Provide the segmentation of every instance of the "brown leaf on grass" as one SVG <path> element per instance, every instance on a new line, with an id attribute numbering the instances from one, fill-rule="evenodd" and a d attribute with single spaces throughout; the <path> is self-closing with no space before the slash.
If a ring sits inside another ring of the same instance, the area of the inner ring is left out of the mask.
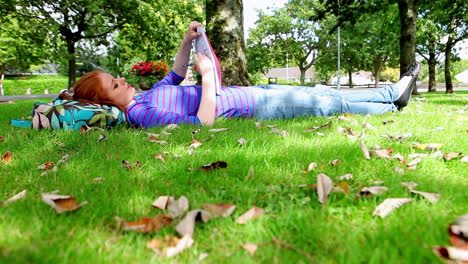
<path id="1" fill-rule="evenodd" d="M 390 157 L 389 155 L 391 154 L 392 150 L 386 149 L 371 149 L 373 150 L 369 150 L 369 153 L 374 156 L 385 159 L 390 159 Z"/>
<path id="2" fill-rule="evenodd" d="M 150 142 L 156 143 L 162 145 L 168 144 L 167 143 L 167 141 L 159 139 L 158 137 L 152 136 L 149 138 Z"/>
<path id="3" fill-rule="evenodd" d="M 237 140 L 237 144 L 238 143 L 241 145 L 245 145 L 247 142 L 248 141 L 244 138 L 240 138 Z"/>
<path id="4" fill-rule="evenodd" d="M 5 138 L 6 137 L 0 136 L 0 141 L 3 141 Z"/>
<path id="5" fill-rule="evenodd" d="M 372 130 L 376 128 L 370 124 L 366 122 L 362 122 L 362 126 L 367 129 Z"/>
<path id="6" fill-rule="evenodd" d="M 0 201 L 0 205 L 6 205 L 14 202 L 24 198 L 26 195 L 27 191 L 25 190 L 22 191 L 15 195 L 4 201 Z"/>
<path id="7" fill-rule="evenodd" d="M 355 131 L 350 128 L 346 128 L 339 126 L 338 128 L 338 132 L 341 134 L 348 135 L 346 136 L 351 136 L 355 137 L 359 136 L 359 133 Z"/>
<path id="8" fill-rule="evenodd" d="M 173 130 L 178 128 L 178 125 L 176 124 L 170 124 L 166 126 L 165 129 L 166 130 Z"/>
<path id="9" fill-rule="evenodd" d="M 378 216 L 382 218 L 384 218 L 394 210 L 402 206 L 403 205 L 412 201 L 412 199 L 408 198 L 386 198 L 382 203 L 377 206 L 372 214 L 372 216 Z"/>
<path id="10" fill-rule="evenodd" d="M 98 142 L 102 142 L 108 139 L 108 137 L 103 134 L 100 134 L 99 139 L 98 137 Z"/>
<path id="11" fill-rule="evenodd" d="M 415 182 L 401 182 L 400 185 L 405 188 L 406 188 L 411 191 L 412 190 L 419 185 Z"/>
<path id="12" fill-rule="evenodd" d="M 316 168 L 317 168 L 318 164 L 315 162 L 311 162 L 308 166 L 307 170 L 303 171 L 304 174 L 306 174 L 312 171 Z"/>
<path id="13" fill-rule="evenodd" d="M 412 170 L 416 169 L 417 165 L 418 164 L 423 161 L 421 160 L 423 159 L 417 158 L 412 161 L 406 164 L 408 169 Z"/>
<path id="14" fill-rule="evenodd" d="M 251 256 L 254 256 L 255 252 L 257 251 L 258 247 L 256 244 L 250 243 L 245 243 L 247 244 L 243 244 L 239 246 L 241 247 L 247 251 Z"/>
<path id="15" fill-rule="evenodd" d="M 385 125 L 389 124 L 394 123 L 394 120 L 385 120 L 381 122 Z"/>
<path id="16" fill-rule="evenodd" d="M 190 149 L 194 149 L 199 147 L 202 146 L 202 143 L 199 141 L 195 139 L 192 139 L 191 143 L 189 147 Z"/>
<path id="17" fill-rule="evenodd" d="M 244 224 L 250 221 L 258 218 L 262 215 L 265 214 L 265 210 L 255 206 L 240 216 L 236 219 L 236 223 L 240 224 Z"/>
<path id="18" fill-rule="evenodd" d="M 403 175 L 405 173 L 404 169 L 403 169 L 399 167 L 395 167 L 394 170 L 395 172 Z"/>
<path id="19" fill-rule="evenodd" d="M 346 194 L 346 195 L 350 193 L 350 189 L 349 184 L 348 182 L 340 182 L 336 184 L 335 184 L 332 189 L 333 192 L 337 192 Z"/>
<path id="20" fill-rule="evenodd" d="M 220 128 L 216 129 L 209 129 L 208 132 L 213 133 L 215 133 L 227 131 L 230 129 L 228 128 Z"/>
<path id="21" fill-rule="evenodd" d="M 360 143 L 360 147 L 363 153 L 365 158 L 368 160 L 370 160 L 370 154 L 368 149 L 364 142 L 361 139 Z"/>
<path id="22" fill-rule="evenodd" d="M 450 152 L 443 155 L 444 160 L 449 161 L 456 158 L 463 157 L 463 154 L 462 153 Z"/>
<path id="23" fill-rule="evenodd" d="M 47 162 L 38 166 L 37 169 L 43 170 L 47 170 L 51 168 L 50 167 L 55 163 L 52 161 L 48 161 L 50 162 Z"/>
<path id="24" fill-rule="evenodd" d="M 262 126 L 261 127 L 261 122 L 255 122 L 256 129 L 257 128 L 261 128 Z"/>
<path id="25" fill-rule="evenodd" d="M 360 190 L 359 195 L 369 197 L 373 195 L 380 195 L 384 193 L 388 190 L 388 187 L 382 186 L 371 186 L 369 187 L 365 187 Z"/>
<path id="26" fill-rule="evenodd" d="M 425 151 L 436 151 L 440 150 L 440 149 L 443 145 L 444 144 L 436 143 L 428 143 L 424 144 L 419 144 L 413 145 L 413 149 L 414 148 Z"/>
<path id="27" fill-rule="evenodd" d="M 313 190 L 317 190 L 317 184 L 301 184 L 299 185 L 298 186 L 298 187 L 303 188 L 303 187 L 307 187 Z"/>
<path id="28" fill-rule="evenodd" d="M 161 153 L 157 153 L 156 155 L 155 153 L 153 157 L 156 159 L 157 159 L 161 160 L 164 164 L 166 161 L 163 154 Z"/>
<path id="29" fill-rule="evenodd" d="M 455 264 L 464 264 L 468 263 L 468 250 L 461 249 L 453 247 L 441 246 L 435 246 L 432 251 L 446 263 Z"/>
<path id="30" fill-rule="evenodd" d="M 468 214 L 465 214 L 457 219 L 449 225 L 448 232 L 449 230 L 450 241 L 453 246 L 461 249 L 468 250 Z"/>
<path id="31" fill-rule="evenodd" d="M 307 133 L 312 132 L 318 129 L 323 129 L 330 128 L 332 124 L 332 121 L 329 121 L 319 126 L 312 126 L 311 128 L 305 129 L 302 131 Z"/>
<path id="32" fill-rule="evenodd" d="M 101 177 L 98 177 L 94 178 L 91 182 L 94 184 L 102 183 L 103 182 L 105 178 Z"/>
<path id="33" fill-rule="evenodd" d="M 318 199 L 321 204 L 326 205 L 328 196 L 331 191 L 333 187 L 333 183 L 331 179 L 326 175 L 322 173 L 320 173 L 317 177 L 317 191 Z"/>
<path id="34" fill-rule="evenodd" d="M 342 162 L 338 159 L 334 159 L 336 160 L 332 160 L 330 164 L 331 167 L 334 167 L 341 163 Z"/>
<path id="35" fill-rule="evenodd" d="M 143 218 L 139 221 L 135 222 L 127 222 L 120 218 L 116 218 L 120 225 L 120 229 L 126 231 L 133 231 L 143 233 L 153 233 L 159 231 L 162 227 L 168 226 L 172 223 L 173 219 L 170 215 L 166 214 L 161 214 L 155 216 L 151 218 Z"/>
<path id="36" fill-rule="evenodd" d="M 353 179 L 353 175 L 351 174 L 346 174 L 344 175 L 339 177 L 338 180 L 343 181 L 348 181 Z"/>
<path id="37" fill-rule="evenodd" d="M 272 134 L 270 133 L 274 133 L 279 135 L 283 137 L 287 137 L 289 134 L 287 130 L 279 130 L 278 128 L 274 127 L 273 127 L 269 133 Z"/>
<path id="38" fill-rule="evenodd" d="M 60 147 L 64 147 L 66 145 L 64 143 L 59 141 L 55 141 L 54 143 L 58 146 Z"/>
<path id="39" fill-rule="evenodd" d="M 174 236 L 166 236 L 162 239 L 153 239 L 146 244 L 147 248 L 152 249 L 156 253 L 161 256 L 166 257 L 171 257 L 180 253 L 186 248 L 190 248 L 193 244 L 193 240 L 191 236 L 186 235 L 181 238 Z"/>
<path id="40" fill-rule="evenodd" d="M 236 206 L 232 204 L 227 204 L 223 203 L 217 204 L 208 204 L 204 203 L 203 205 L 202 203 L 202 208 L 203 208 L 210 213 L 213 217 L 217 218 L 221 217 L 225 217 L 230 216 L 233 212 L 235 210 Z"/>
<path id="41" fill-rule="evenodd" d="M 162 210 L 167 210 L 170 215 L 175 218 L 182 215 L 187 211 L 189 207 L 189 203 L 188 199 L 184 196 L 181 196 L 179 199 L 175 200 L 175 198 L 171 196 L 161 196 L 156 199 L 156 200 L 152 205 L 153 207 L 158 208 Z"/>
<path id="42" fill-rule="evenodd" d="M 409 191 L 413 194 L 416 194 L 421 196 L 425 198 L 432 203 L 435 203 L 439 201 L 440 197 L 440 195 L 436 193 L 432 193 L 417 191 L 412 189 Z"/>
<path id="43" fill-rule="evenodd" d="M 210 171 L 223 168 L 227 168 L 227 163 L 223 161 L 216 161 L 202 166 L 198 168 L 190 168 L 187 170 L 196 171 Z"/>
<path id="44" fill-rule="evenodd" d="M 13 158 L 12 152 L 8 151 L 2 156 L 2 162 L 6 164 L 9 164 L 12 160 L 12 156 Z"/>
<path id="45" fill-rule="evenodd" d="M 127 160 L 122 160 L 121 166 L 126 169 L 128 170 L 132 170 L 133 169 L 141 166 L 143 164 L 139 161 L 137 161 L 133 163 L 131 163 Z"/>
<path id="46" fill-rule="evenodd" d="M 210 218 L 210 213 L 204 210 L 192 210 L 185 216 L 175 228 L 175 229 L 179 234 L 183 236 L 186 235 L 193 236 L 193 234 L 195 230 L 195 223 L 197 222 L 201 222 L 206 223 Z"/>
<path id="47" fill-rule="evenodd" d="M 54 208 L 58 214 L 65 212 L 71 211 L 75 211 L 79 209 L 84 205 L 88 203 L 87 201 L 83 202 L 80 204 L 78 204 L 77 199 L 74 197 L 62 195 L 58 195 L 54 192 L 50 193 L 41 193 L 42 201 Z"/>
<path id="48" fill-rule="evenodd" d="M 80 127 L 80 131 L 81 135 L 85 135 L 90 129 L 91 131 L 91 127 L 87 126 L 88 125 L 84 125 Z"/>

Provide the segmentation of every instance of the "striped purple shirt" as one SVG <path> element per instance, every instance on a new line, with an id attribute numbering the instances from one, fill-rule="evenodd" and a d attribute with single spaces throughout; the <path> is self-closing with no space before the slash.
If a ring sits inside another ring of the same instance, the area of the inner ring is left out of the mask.
<path id="1" fill-rule="evenodd" d="M 201 99 L 201 86 L 197 85 L 185 86 L 178 86 L 185 79 L 172 71 L 160 81 L 153 85 L 152 89 L 134 97 L 136 103 L 127 108 L 126 112 L 127 120 L 131 125 L 146 128 L 171 124 L 179 124 L 181 123 L 202 125 L 197 116 L 196 117 Z M 254 114 L 254 108 L 255 102 L 253 92 L 247 87 L 231 86 L 233 87 L 222 87 L 220 95 L 216 97 L 217 99 L 216 116 L 230 118 L 240 117 L 245 118 L 252 118 Z"/>

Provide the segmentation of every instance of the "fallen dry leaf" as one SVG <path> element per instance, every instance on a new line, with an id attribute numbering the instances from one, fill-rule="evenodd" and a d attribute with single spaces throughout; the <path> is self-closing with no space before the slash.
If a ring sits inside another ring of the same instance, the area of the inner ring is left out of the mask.
<path id="1" fill-rule="evenodd" d="M 98 178 L 94 178 L 92 181 L 92 183 L 97 184 L 98 183 L 102 183 L 103 182 L 105 178 L 101 177 L 96 177 Z"/>
<path id="2" fill-rule="evenodd" d="M 373 150 L 369 150 L 369 153 L 374 156 L 385 159 L 390 159 L 390 157 L 391 151 L 390 154 L 388 149 L 371 149 Z"/>
<path id="3" fill-rule="evenodd" d="M 468 250 L 460 249 L 459 248 L 442 246 L 443 247 L 435 246 L 437 247 L 433 247 L 433 252 L 439 257 L 447 263 L 462 264 L 468 263 Z"/>
<path id="4" fill-rule="evenodd" d="M 308 166 L 307 170 L 303 171 L 304 174 L 306 174 L 312 171 L 316 168 L 317 168 L 318 164 L 315 162 L 311 162 Z"/>
<path id="5" fill-rule="evenodd" d="M 272 130 L 269 132 L 270 134 L 273 133 L 277 134 L 283 137 L 285 137 L 289 135 L 289 134 L 287 130 L 279 130 L 278 128 L 274 127 L 270 129 Z"/>
<path id="6" fill-rule="evenodd" d="M 151 218 L 143 218 L 139 221 L 135 222 L 127 222 L 119 218 L 116 218 L 120 225 L 120 229 L 126 231 L 133 231 L 143 233 L 153 233 L 159 231 L 162 227 L 168 226 L 172 223 L 173 219 L 170 215 L 166 214 L 161 214 L 155 216 Z"/>
<path id="7" fill-rule="evenodd" d="M 465 155 L 461 160 L 461 162 L 468 162 L 468 155 Z"/>
<path id="8" fill-rule="evenodd" d="M 365 187 L 360 190 L 359 195 L 361 196 L 365 196 L 369 197 L 373 195 L 380 195 L 388 191 L 388 187 L 382 186 L 372 186 L 368 187 Z"/>
<path id="9" fill-rule="evenodd" d="M 248 141 L 244 138 L 240 138 L 237 140 L 237 144 L 238 143 L 241 145 L 245 145 L 247 142 Z"/>
<path id="10" fill-rule="evenodd" d="M 408 138 L 412 137 L 414 135 L 411 133 L 406 133 L 404 134 L 395 136 L 391 135 L 382 135 L 381 137 L 387 138 L 387 139 L 391 140 L 398 141 L 402 142 Z"/>
<path id="11" fill-rule="evenodd" d="M 133 163 L 131 163 L 127 160 L 122 160 L 121 165 L 124 168 L 128 170 L 132 170 L 133 169 L 141 166 L 142 165 L 140 161 L 137 161 Z"/>
<path id="12" fill-rule="evenodd" d="M 48 170 L 54 162 L 52 161 L 48 161 L 50 162 L 47 162 L 38 166 L 37 169 L 44 170 Z"/>
<path id="13" fill-rule="evenodd" d="M 412 201 L 412 199 L 408 198 L 386 198 L 382 203 L 377 206 L 372 214 L 372 216 L 378 216 L 382 218 L 384 218 L 394 210 L 402 206 L 403 205 Z"/>
<path id="14" fill-rule="evenodd" d="M 191 143 L 189 147 L 190 149 L 194 149 L 199 147 L 202 146 L 202 143 L 199 141 L 195 139 L 192 139 Z"/>
<path id="15" fill-rule="evenodd" d="M 439 201 L 440 197 L 440 195 L 435 193 L 431 193 L 425 192 L 417 191 L 413 189 L 410 189 L 410 191 L 411 193 L 419 195 L 425 198 L 432 203 L 435 203 Z"/>
<path id="16" fill-rule="evenodd" d="M 12 160 L 12 156 L 13 158 L 12 152 L 9 151 L 5 152 L 5 153 L 2 158 L 2 162 L 6 164 L 9 164 Z"/>
<path id="17" fill-rule="evenodd" d="M 189 168 L 189 170 L 194 171 L 210 171 L 223 168 L 227 168 L 227 163 L 223 161 L 216 161 L 202 166 L 198 168 Z"/>
<path id="18" fill-rule="evenodd" d="M 364 142 L 361 139 L 360 143 L 360 147 L 363 153 L 365 158 L 368 160 L 370 159 L 370 154 L 368 149 Z"/>
<path id="19" fill-rule="evenodd" d="M 406 164 L 407 162 L 403 156 L 401 154 L 397 153 L 398 154 L 394 154 L 391 158 L 392 159 L 397 159 L 399 160 L 401 164 Z"/>
<path id="20" fill-rule="evenodd" d="M 177 124 L 170 124 L 166 126 L 165 129 L 168 130 L 173 130 L 179 127 L 178 126 Z"/>
<path id="21" fill-rule="evenodd" d="M 436 143 L 429 143 L 425 144 L 419 144 L 413 145 L 413 149 L 414 148 L 425 151 L 436 151 L 440 150 L 440 149 L 443 145 L 444 144 Z"/>
<path id="22" fill-rule="evenodd" d="M 182 215 L 187 211 L 189 207 L 189 203 L 188 199 L 184 196 L 181 196 L 179 199 L 175 200 L 174 197 L 170 196 L 160 196 L 153 202 L 152 206 L 156 208 L 158 208 L 162 210 L 167 210 L 170 215 L 175 218 Z"/>
<path id="23" fill-rule="evenodd" d="M 407 190 L 412 190 L 419 185 L 415 182 L 402 182 L 399 184 L 403 187 L 409 189 Z"/>
<path id="24" fill-rule="evenodd" d="M 342 134 L 349 136 L 355 136 L 353 137 L 359 136 L 359 133 L 355 131 L 354 131 L 350 128 L 345 128 L 340 126 L 338 127 L 338 131 L 341 135 Z"/>
<path id="25" fill-rule="evenodd" d="M 379 180 L 375 180 L 370 182 L 374 185 L 381 185 L 385 182 L 380 180 Z"/>
<path id="26" fill-rule="evenodd" d="M 167 141 L 159 139 L 160 138 L 152 136 L 149 138 L 150 142 L 156 143 L 162 145 L 164 145 L 168 143 Z"/>
<path id="27" fill-rule="evenodd" d="M 6 205 L 12 203 L 21 199 L 25 197 L 27 192 L 28 191 L 24 190 L 15 195 L 4 201 L 0 201 L 0 205 Z"/>
<path id="28" fill-rule="evenodd" d="M 81 135 L 85 135 L 90 129 L 91 131 L 91 127 L 87 126 L 88 125 L 84 125 L 80 127 L 80 131 Z"/>
<path id="29" fill-rule="evenodd" d="M 339 165 L 341 161 L 338 159 L 334 159 L 336 160 L 332 160 L 330 164 L 331 167 L 334 167 L 338 165 L 338 163 Z"/>
<path id="30" fill-rule="evenodd" d="M 254 255 L 258 248 L 259 247 L 255 244 L 251 243 L 247 243 L 245 244 L 239 245 L 244 249 L 252 256 Z"/>
<path id="31" fill-rule="evenodd" d="M 396 172 L 400 174 L 404 174 L 405 173 L 404 169 L 403 169 L 399 167 L 395 167 L 394 170 Z"/>
<path id="32" fill-rule="evenodd" d="M 108 139 L 108 137 L 103 134 L 100 134 L 99 139 L 98 137 L 98 142 L 102 142 Z"/>
<path id="33" fill-rule="evenodd" d="M 449 225 L 449 230 L 448 228 L 450 239 L 450 241 L 453 246 L 457 248 L 468 250 L 468 214 L 466 214 L 460 217 L 459 217 L 453 222 Z"/>
<path id="34" fill-rule="evenodd" d="M 236 206 L 232 204 L 227 204 L 223 203 L 217 204 L 211 204 L 203 203 L 202 205 L 202 209 L 203 208 L 210 213 L 213 217 L 217 218 L 221 217 L 225 217 L 230 216 L 233 212 L 235 210 Z"/>
<path id="35" fill-rule="evenodd" d="M 193 234 L 195 230 L 195 223 L 197 222 L 201 222 L 206 223 L 210 218 L 210 213 L 204 210 L 192 210 L 185 216 L 175 228 L 175 229 L 179 234 L 183 236 L 186 235 L 193 236 Z"/>
<path id="36" fill-rule="evenodd" d="M 185 235 L 180 239 L 174 236 L 165 236 L 164 239 L 153 239 L 147 243 L 147 248 L 152 249 L 156 253 L 161 256 L 166 257 L 171 257 L 180 253 L 186 248 L 190 248 L 193 244 L 193 240 L 191 236 Z"/>
<path id="37" fill-rule="evenodd" d="M 5 138 L 6 137 L 0 136 L 0 141 L 3 141 Z"/>
<path id="38" fill-rule="evenodd" d="M 162 132 L 161 130 L 161 135 L 164 136 L 169 136 L 173 134 L 173 133 L 168 132 L 164 130 Z"/>
<path id="39" fill-rule="evenodd" d="M 450 152 L 443 155 L 444 160 L 448 161 L 459 157 L 463 157 L 463 154 L 462 153 Z"/>
<path id="40" fill-rule="evenodd" d="M 156 155 L 155 153 L 153 157 L 156 159 L 157 159 L 161 160 L 164 164 L 166 161 L 163 154 L 161 153 L 157 153 Z"/>
<path id="41" fill-rule="evenodd" d="M 261 122 L 255 122 L 256 129 L 257 128 L 261 128 Z"/>
<path id="42" fill-rule="evenodd" d="M 421 162 L 422 162 L 422 159 L 418 158 L 417 158 L 412 161 L 408 163 L 407 162 L 407 167 L 410 168 L 410 167 L 414 167 Z"/>
<path id="43" fill-rule="evenodd" d="M 348 182 L 340 182 L 333 186 L 332 191 L 334 192 L 338 192 L 346 194 L 348 194 L 350 193 L 350 189 L 349 184 Z"/>
<path id="44" fill-rule="evenodd" d="M 348 181 L 353 179 L 353 175 L 351 174 L 346 174 L 344 175 L 339 177 L 338 180 L 343 181 Z"/>
<path id="45" fill-rule="evenodd" d="M 66 145 L 64 143 L 57 141 L 53 142 L 58 146 L 60 147 L 64 147 Z"/>
<path id="46" fill-rule="evenodd" d="M 220 128 L 216 129 L 209 129 L 208 132 L 213 133 L 215 133 L 227 131 L 230 129 L 228 128 Z"/>
<path id="47" fill-rule="evenodd" d="M 321 137 L 325 136 L 325 133 L 319 132 L 318 132 L 317 133 L 318 136 L 323 136 Z"/>
<path id="48" fill-rule="evenodd" d="M 305 129 L 302 131 L 307 133 L 312 132 L 318 129 L 323 129 L 330 128 L 332 124 L 332 121 L 329 121 L 319 126 L 312 126 L 311 128 Z"/>
<path id="49" fill-rule="evenodd" d="M 43 193 L 41 194 L 42 198 L 42 201 L 54 208 L 58 214 L 69 211 L 75 211 L 79 209 L 84 205 L 88 203 L 87 201 L 83 202 L 80 204 L 78 204 L 77 199 L 74 197 L 63 195 L 58 195 L 54 192 L 50 193 Z"/>
<path id="50" fill-rule="evenodd" d="M 247 180 L 254 178 L 255 174 L 254 173 L 254 169 L 252 166 L 249 170 L 248 175 L 244 178 Z"/>
<path id="51" fill-rule="evenodd" d="M 370 124 L 366 122 L 362 122 L 362 126 L 367 129 L 372 130 L 376 128 Z"/>
<path id="52" fill-rule="evenodd" d="M 333 183 L 331 179 L 326 175 L 322 173 L 320 173 L 317 177 L 317 191 L 318 199 L 321 204 L 326 205 L 327 201 L 327 198 L 333 187 Z"/>
<path id="53" fill-rule="evenodd" d="M 265 210 L 262 209 L 258 207 L 255 206 L 237 218 L 236 223 L 240 224 L 244 224 L 248 222 L 249 221 L 259 218 L 261 215 L 265 214 Z"/>

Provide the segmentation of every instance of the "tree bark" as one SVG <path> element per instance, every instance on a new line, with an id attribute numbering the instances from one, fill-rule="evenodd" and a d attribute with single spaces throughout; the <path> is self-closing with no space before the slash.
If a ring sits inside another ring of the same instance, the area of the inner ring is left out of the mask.
<path id="1" fill-rule="evenodd" d="M 445 50 L 445 58 L 444 73 L 446 89 L 446 93 L 449 94 L 453 94 L 453 86 L 451 78 L 451 74 L 450 69 L 451 65 L 452 49 L 454 44 L 453 43 L 452 37 L 449 35 L 446 45 Z"/>
<path id="2" fill-rule="evenodd" d="M 300 83 L 303 87 L 305 84 L 305 76 L 306 72 L 308 69 L 309 68 L 304 68 L 299 66 L 300 72 Z"/>
<path id="3" fill-rule="evenodd" d="M 437 63 L 436 58 L 435 45 L 435 41 L 431 41 L 428 46 L 429 52 L 428 64 L 429 76 L 428 92 L 436 92 L 436 65 Z"/>
<path id="4" fill-rule="evenodd" d="M 245 46 L 243 24 L 243 5 L 242 0 L 206 0 L 206 19 L 207 33 L 221 64 L 223 79 L 223 85 L 233 85 L 248 86 L 252 84 L 248 76 L 245 52 Z"/>
<path id="5" fill-rule="evenodd" d="M 353 88 L 352 75 L 352 71 L 348 71 L 349 83 L 348 81 L 349 87 L 349 88 Z"/>
<path id="6" fill-rule="evenodd" d="M 68 89 L 71 91 L 76 81 L 76 59 L 75 46 L 75 42 L 72 40 L 67 39 L 68 62 L 68 75 L 69 79 L 68 84 Z"/>
<path id="7" fill-rule="evenodd" d="M 416 30 L 417 8 L 417 4 L 418 0 L 399 0 L 398 3 L 399 8 L 400 26 L 400 76 L 407 72 L 410 68 L 415 62 L 415 48 Z M 412 95 L 417 94 L 417 85 L 414 85 L 412 92 Z"/>

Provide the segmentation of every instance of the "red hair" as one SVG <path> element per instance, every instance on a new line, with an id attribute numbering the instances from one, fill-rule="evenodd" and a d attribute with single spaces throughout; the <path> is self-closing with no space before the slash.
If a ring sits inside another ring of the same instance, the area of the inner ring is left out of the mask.
<path id="1" fill-rule="evenodd" d="M 78 80 L 73 89 L 74 93 L 73 97 L 68 94 L 61 94 L 59 98 L 64 99 L 75 100 L 90 103 L 102 104 L 107 105 L 113 105 L 118 107 L 122 110 L 124 110 L 125 106 L 118 105 L 108 98 L 103 87 L 102 79 L 101 79 L 100 75 L 105 73 L 99 70 L 95 70 L 85 74 Z"/>

